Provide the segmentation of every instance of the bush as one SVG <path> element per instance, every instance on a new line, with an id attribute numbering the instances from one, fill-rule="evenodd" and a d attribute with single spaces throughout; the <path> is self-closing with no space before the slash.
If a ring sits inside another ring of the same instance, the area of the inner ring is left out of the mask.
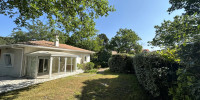
<path id="1" fill-rule="evenodd" d="M 78 62 L 77 67 L 78 69 L 82 69 L 83 68 L 83 64 L 79 64 Z"/>
<path id="2" fill-rule="evenodd" d="M 83 65 L 83 70 L 90 70 L 94 68 L 94 63 L 93 62 L 89 62 L 84 64 L 86 65 L 84 67 Z"/>
<path id="3" fill-rule="evenodd" d="M 183 100 L 200 100 L 200 81 L 200 72 L 199 74 L 200 66 L 200 61 L 199 57 L 200 53 L 200 42 L 193 42 L 195 43 L 191 43 L 184 46 L 185 45 L 181 45 L 179 51 L 178 49 L 178 54 L 181 60 L 181 63 L 185 65 L 187 67 L 183 68 L 180 68 L 177 72 L 178 78 L 175 86 L 171 88 L 170 89 L 169 94 L 173 96 L 173 99 L 178 100 L 176 99 Z"/>
<path id="4" fill-rule="evenodd" d="M 101 68 L 101 65 L 97 65 L 96 68 L 99 69 Z"/>
<path id="5" fill-rule="evenodd" d="M 135 73 L 139 82 L 144 88 L 146 90 L 153 96 L 160 99 L 169 99 L 168 92 L 168 88 L 172 86 L 173 81 L 177 80 L 176 71 L 177 70 L 179 66 L 180 68 L 179 64 L 166 58 L 155 52 L 153 53 L 143 53 L 136 55 L 133 59 L 133 63 L 135 71 Z"/>
<path id="6" fill-rule="evenodd" d="M 100 65 L 101 65 L 102 68 L 108 67 L 108 61 L 112 54 L 111 55 L 111 51 L 107 50 L 102 50 L 97 53 L 91 56 L 91 61 L 95 63 L 95 66 Z"/>
<path id="7" fill-rule="evenodd" d="M 85 71 L 92 70 L 94 67 L 94 63 L 92 62 L 87 62 L 89 63 L 78 64 L 78 68 L 79 68 Z"/>
<path id="8" fill-rule="evenodd" d="M 134 57 L 130 56 L 129 56 L 125 54 L 117 54 L 119 55 L 114 55 L 109 59 L 108 63 L 110 70 L 110 71 L 114 72 L 123 73 L 134 73 L 134 69 L 132 65 L 132 58 Z"/>
<path id="9" fill-rule="evenodd" d="M 183 68 L 179 68 L 177 72 L 178 78 L 175 86 L 170 88 L 169 90 L 169 94 L 173 96 L 173 100 L 200 100 L 200 94 L 199 96 L 200 92 L 200 77 L 196 77 L 199 76 L 200 76 L 200 75 L 196 74 L 197 73 L 192 73 L 188 70 L 190 70 L 190 68 L 187 69 Z M 200 69 L 200 68 L 198 68 L 198 72 Z"/>

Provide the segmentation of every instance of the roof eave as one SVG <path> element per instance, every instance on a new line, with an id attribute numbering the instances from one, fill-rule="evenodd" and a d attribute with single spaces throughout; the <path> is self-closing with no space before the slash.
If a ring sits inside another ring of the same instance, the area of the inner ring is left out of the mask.
<path id="1" fill-rule="evenodd" d="M 90 51 L 86 51 L 74 50 L 70 49 L 58 48 L 52 47 L 40 46 L 32 45 L 18 44 L 14 44 L 15 46 L 22 47 L 28 47 L 41 48 L 45 48 L 57 50 L 70 51 L 80 52 L 85 53 L 94 54 L 96 52 Z"/>

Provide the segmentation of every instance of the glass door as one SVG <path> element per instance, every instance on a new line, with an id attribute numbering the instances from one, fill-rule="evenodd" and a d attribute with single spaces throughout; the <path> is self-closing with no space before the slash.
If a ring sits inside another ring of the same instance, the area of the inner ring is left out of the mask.
<path id="1" fill-rule="evenodd" d="M 48 66 L 49 60 L 47 59 L 39 59 L 39 64 L 38 73 L 44 73 L 48 72 Z"/>

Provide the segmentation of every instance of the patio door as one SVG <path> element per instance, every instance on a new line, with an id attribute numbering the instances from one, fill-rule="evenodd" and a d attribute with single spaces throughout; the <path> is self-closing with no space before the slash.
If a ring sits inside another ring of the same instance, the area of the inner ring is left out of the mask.
<path id="1" fill-rule="evenodd" d="M 49 61 L 48 59 L 39 59 L 39 64 L 38 73 L 48 73 L 48 69 Z"/>

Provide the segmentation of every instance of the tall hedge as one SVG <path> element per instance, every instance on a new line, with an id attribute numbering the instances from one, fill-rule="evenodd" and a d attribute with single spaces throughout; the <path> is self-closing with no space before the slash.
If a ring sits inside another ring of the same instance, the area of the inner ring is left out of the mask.
<path id="1" fill-rule="evenodd" d="M 120 73 L 134 73 L 134 68 L 132 64 L 132 61 L 133 57 L 131 56 L 125 55 L 127 54 L 119 54 L 115 55 L 111 55 L 113 56 L 109 59 L 108 63 L 110 70 L 110 71 Z"/>
<path id="2" fill-rule="evenodd" d="M 191 43 L 185 45 L 181 45 L 179 50 L 178 51 L 178 56 L 180 57 L 181 61 L 186 67 L 182 68 L 180 68 L 177 72 L 178 78 L 175 86 L 171 88 L 170 89 L 169 94 L 172 95 L 174 100 L 200 100 L 200 65 L 200 43 L 198 40 L 197 42 Z"/>
<path id="3" fill-rule="evenodd" d="M 155 53 L 143 53 L 136 55 L 133 59 L 133 63 L 135 71 L 135 73 L 137 77 L 139 82 L 144 88 L 146 90 L 153 96 L 158 98 L 166 100 L 169 99 L 168 92 L 168 88 L 172 86 L 173 81 L 177 80 L 176 71 L 180 65 L 172 61 L 169 61 L 169 59 L 167 59 L 159 54 Z"/>

